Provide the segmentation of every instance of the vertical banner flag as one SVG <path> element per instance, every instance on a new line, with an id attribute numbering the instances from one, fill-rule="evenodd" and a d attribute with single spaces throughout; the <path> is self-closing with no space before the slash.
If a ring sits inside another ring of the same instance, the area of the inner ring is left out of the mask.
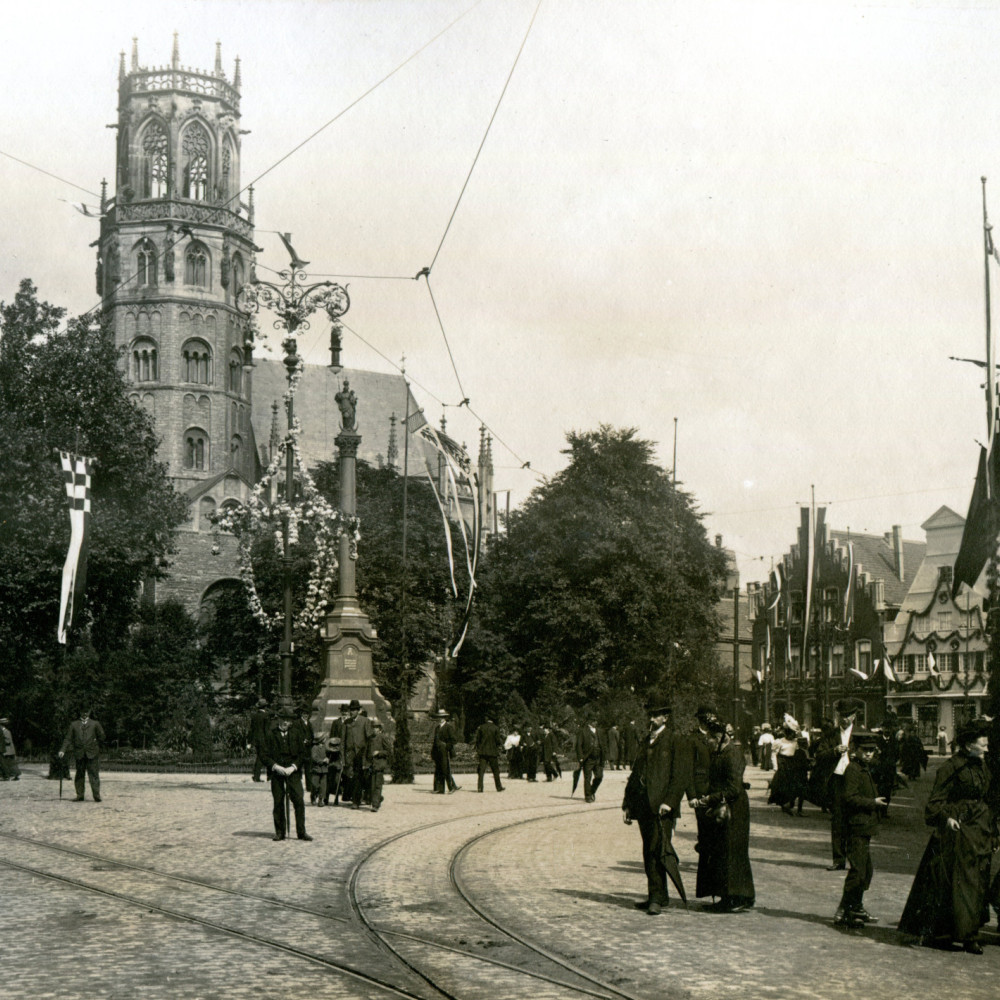
<path id="1" fill-rule="evenodd" d="M 932 651 L 928 651 L 927 656 L 927 665 L 929 673 L 933 676 L 939 676 L 939 672 L 936 668 L 936 662 Z"/>
<path id="2" fill-rule="evenodd" d="M 66 452 L 59 452 L 69 504 L 71 536 L 63 571 L 59 618 L 57 631 L 58 641 L 65 645 L 67 641 L 67 633 L 72 624 L 74 609 L 81 604 L 85 589 L 88 553 L 88 535 L 91 506 L 90 490 L 93 460 Z"/>
<path id="3" fill-rule="evenodd" d="M 804 533 L 803 543 L 807 548 L 806 559 L 805 602 L 801 651 L 801 660 L 804 672 L 808 674 L 808 636 L 811 611 L 814 572 L 815 568 L 815 528 L 812 508 L 808 506 L 805 510 L 806 529 Z"/>
<path id="4" fill-rule="evenodd" d="M 893 667 L 887 652 L 883 651 L 882 668 L 886 681 L 898 682 L 898 677 Z"/>
<path id="5" fill-rule="evenodd" d="M 455 521 L 459 527 L 464 551 L 468 586 L 464 611 L 456 629 L 451 656 L 457 656 L 464 641 L 470 619 L 477 572 L 482 530 L 478 483 L 478 479 L 472 471 L 471 461 L 464 448 L 442 431 L 425 422 L 413 430 L 438 453 L 444 480 L 439 483 L 428 463 L 426 472 L 443 518 L 453 594 L 457 598 L 459 594 L 455 578 L 454 551 L 449 513 L 454 502 Z M 471 524 L 467 522 L 462 508 L 471 509 Z"/>
<path id="6" fill-rule="evenodd" d="M 768 607 L 768 611 L 773 610 L 779 602 L 784 584 L 784 568 L 781 562 L 770 573 L 771 590 L 773 597 L 771 602 Z"/>

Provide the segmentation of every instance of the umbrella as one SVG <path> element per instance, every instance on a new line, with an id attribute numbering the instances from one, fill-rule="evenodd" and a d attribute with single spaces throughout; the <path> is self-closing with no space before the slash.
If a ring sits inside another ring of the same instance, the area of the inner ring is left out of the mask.
<path id="1" fill-rule="evenodd" d="M 578 786 L 579 781 L 581 772 L 581 768 L 577 767 L 573 772 L 573 781 L 572 786 L 571 797 L 575 792 Z"/>
<path id="2" fill-rule="evenodd" d="M 687 899 L 681 876 L 679 865 L 679 858 L 671 843 L 673 820 L 669 818 L 661 819 L 662 851 L 662 862 L 667 873 L 676 888 L 681 899 L 687 907 Z"/>

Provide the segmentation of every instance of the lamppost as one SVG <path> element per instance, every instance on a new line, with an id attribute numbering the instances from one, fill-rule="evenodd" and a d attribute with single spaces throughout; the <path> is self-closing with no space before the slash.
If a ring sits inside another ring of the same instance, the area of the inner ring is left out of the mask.
<path id="1" fill-rule="evenodd" d="M 247 314 L 257 314 L 262 307 L 276 314 L 273 327 L 284 332 L 282 344 L 289 388 L 285 394 L 288 430 L 285 459 L 285 504 L 290 507 L 294 499 L 294 474 L 295 448 L 293 403 L 296 375 L 300 372 L 303 362 L 297 351 L 296 335 L 310 328 L 309 317 L 318 309 L 324 309 L 334 325 L 349 310 L 350 300 L 346 288 L 331 281 L 305 284 L 306 274 L 301 268 L 303 262 L 289 248 L 291 258 L 290 267 L 279 272 L 280 284 L 259 279 L 253 267 L 249 282 L 243 286 L 238 296 Z M 291 697 L 292 655 L 292 559 L 290 551 L 289 518 L 286 512 L 282 518 L 283 594 L 284 630 L 280 651 L 282 665 L 280 691 L 283 700 L 288 701 Z"/>

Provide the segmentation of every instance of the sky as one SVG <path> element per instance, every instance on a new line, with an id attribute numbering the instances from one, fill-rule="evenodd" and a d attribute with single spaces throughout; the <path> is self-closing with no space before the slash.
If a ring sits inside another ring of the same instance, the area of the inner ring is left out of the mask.
<path id="1" fill-rule="evenodd" d="M 389 372 L 402 362 L 427 415 L 476 452 L 482 420 L 494 436 L 495 488 L 518 502 L 565 465 L 566 432 L 633 426 L 670 469 L 677 432 L 677 478 L 705 516 L 706 530 L 736 552 L 742 583 L 761 579 L 795 540 L 799 506 L 814 497 L 834 529 L 924 539 L 920 525 L 944 504 L 965 515 L 986 423 L 979 369 L 948 357 L 984 357 L 985 329 L 982 188 L 1000 221 L 1000 2 L 910 3 L 526 0 L 93 2 L 39 1 L 6 9 L 0 116 L 0 300 L 10 301 L 22 277 L 34 279 L 42 297 L 77 314 L 93 308 L 96 221 L 73 210 L 72 202 L 96 203 L 102 177 L 113 187 L 118 58 L 138 38 L 140 66 L 167 65 L 176 30 L 182 65 L 211 71 L 218 40 L 228 77 L 238 55 L 242 65 L 242 183 L 254 181 L 260 272 L 288 264 L 276 231 L 289 232 L 309 271 L 350 285 L 344 364 Z M 327 327 L 316 322 L 300 343 L 308 361 L 326 363 Z M 994 300 L 1000 298 L 1000 270 L 993 264 Z"/>

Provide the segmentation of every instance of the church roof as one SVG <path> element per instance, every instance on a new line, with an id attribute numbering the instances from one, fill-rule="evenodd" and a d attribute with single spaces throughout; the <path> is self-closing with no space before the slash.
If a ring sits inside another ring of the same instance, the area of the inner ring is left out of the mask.
<path id="1" fill-rule="evenodd" d="M 390 416 L 396 415 L 397 467 L 401 473 L 404 455 L 403 424 L 408 404 L 412 427 L 416 428 L 420 422 L 413 419 L 418 406 L 402 375 L 344 368 L 338 372 L 330 367 L 306 364 L 294 398 L 294 412 L 302 427 L 299 443 L 303 463 L 308 469 L 323 461 L 333 461 L 336 456 L 335 440 L 341 429 L 341 414 L 335 398 L 347 380 L 357 397 L 357 431 L 362 437 L 357 457 L 374 466 L 387 460 L 390 436 Z M 277 400 L 279 436 L 285 437 L 287 421 L 283 395 L 287 388 L 286 369 L 281 361 L 257 358 L 253 372 L 253 390 L 252 424 L 258 448 L 266 449 L 271 435 L 272 403 Z M 424 475 L 426 459 L 430 460 L 432 470 L 437 468 L 437 454 L 418 437 L 410 434 L 409 471 L 411 475 Z"/>

